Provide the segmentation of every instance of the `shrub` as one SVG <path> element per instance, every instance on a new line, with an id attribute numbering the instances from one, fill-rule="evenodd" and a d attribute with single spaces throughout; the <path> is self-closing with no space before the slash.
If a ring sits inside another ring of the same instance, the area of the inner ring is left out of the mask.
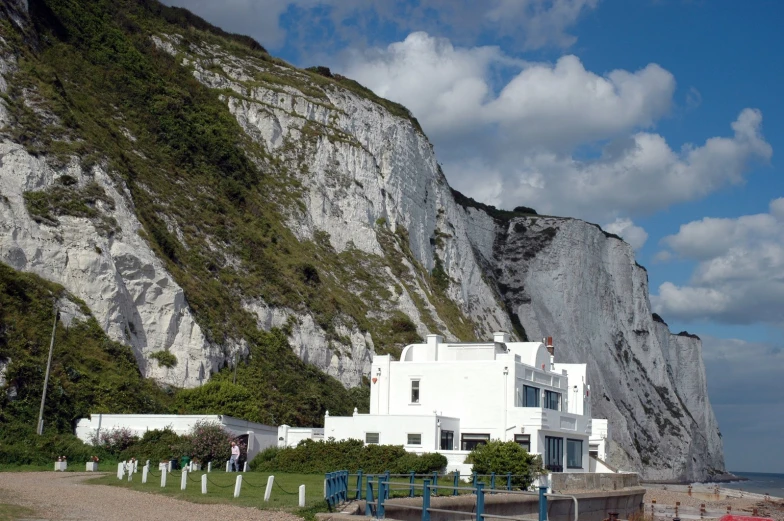
<path id="1" fill-rule="evenodd" d="M 512 485 L 526 490 L 532 483 L 535 478 L 545 473 L 540 456 L 530 454 L 514 441 L 503 442 L 499 440 L 493 440 L 485 444 L 479 445 L 467 456 L 466 463 L 473 463 L 473 472 L 480 474 L 488 474 L 493 473 L 500 474 L 513 473 Z"/>
<path id="2" fill-rule="evenodd" d="M 92 445 L 101 447 L 111 454 L 118 454 L 137 442 L 140 439 L 128 428 L 118 428 L 101 432 L 93 435 Z"/>
<path id="3" fill-rule="evenodd" d="M 159 365 L 163 367 L 171 368 L 177 365 L 177 359 L 175 355 L 168 351 L 164 350 L 160 350 L 150 354 L 149 357 L 158 361 Z"/>
<path id="4" fill-rule="evenodd" d="M 230 456 L 230 443 L 234 439 L 234 435 L 230 433 L 217 423 L 204 420 L 197 422 L 190 435 L 190 456 L 204 463 L 211 461 L 217 461 L 222 462 L 228 460 Z"/>
<path id="5" fill-rule="evenodd" d="M 271 447 L 261 452 L 250 462 L 251 470 L 302 473 L 323 473 L 339 470 L 348 470 L 353 472 L 360 469 L 368 473 L 380 473 L 386 471 L 397 473 L 413 471 L 420 473 L 426 473 L 443 470 L 447 463 L 446 458 L 439 454 L 427 454 L 420 456 L 406 451 L 402 446 L 390 445 L 366 445 L 360 440 L 329 441 L 323 442 L 304 439 L 296 448 L 285 448 Z"/>
<path id="6" fill-rule="evenodd" d="M 138 442 L 125 449 L 121 454 L 121 459 L 128 459 L 135 456 L 140 462 L 148 459 L 152 462 L 156 462 L 168 460 L 183 455 L 190 454 L 190 439 L 186 436 L 181 436 L 174 432 L 170 427 L 164 429 L 147 431 Z"/>

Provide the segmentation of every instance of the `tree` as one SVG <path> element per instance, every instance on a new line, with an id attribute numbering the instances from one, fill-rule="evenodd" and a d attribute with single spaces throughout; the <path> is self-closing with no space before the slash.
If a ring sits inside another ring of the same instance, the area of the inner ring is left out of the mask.
<path id="1" fill-rule="evenodd" d="M 478 445 L 468 456 L 465 462 L 473 464 L 473 472 L 480 474 L 488 474 L 492 473 L 501 474 L 512 473 L 512 485 L 521 489 L 526 489 L 533 483 L 534 479 L 546 473 L 543 467 L 541 456 L 530 454 L 516 442 L 512 441 L 503 442 L 499 440 L 492 440 L 485 444 Z"/>
<path id="2" fill-rule="evenodd" d="M 190 434 L 191 452 L 191 456 L 204 463 L 211 461 L 216 462 L 222 462 L 228 460 L 230 456 L 230 445 L 235 436 L 227 431 L 218 423 L 207 421 L 198 421 L 194 426 Z"/>

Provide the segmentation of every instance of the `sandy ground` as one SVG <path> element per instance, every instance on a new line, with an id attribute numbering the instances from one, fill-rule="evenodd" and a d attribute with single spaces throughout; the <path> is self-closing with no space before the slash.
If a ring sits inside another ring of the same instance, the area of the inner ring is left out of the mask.
<path id="1" fill-rule="evenodd" d="M 691 495 L 689 495 L 687 486 L 642 485 L 648 490 L 645 496 L 645 514 L 650 515 L 653 510 L 655 521 L 671 519 L 675 516 L 676 503 L 681 502 L 678 506 L 678 516 L 682 519 L 720 518 L 728 513 L 727 507 L 731 507 L 729 513 L 741 516 L 752 516 L 755 508 L 759 517 L 769 517 L 778 521 L 784 521 L 784 500 L 777 498 L 766 499 L 763 495 L 747 493 L 731 489 L 718 489 L 718 495 L 715 487 L 700 485 L 693 485 Z M 706 513 L 701 517 L 700 513 L 701 504 L 705 506 Z"/>
<path id="2" fill-rule="evenodd" d="M 285 512 L 253 509 L 222 504 L 200 504 L 185 502 L 161 495 L 143 493 L 117 487 L 83 484 L 86 479 L 95 477 L 94 473 L 73 473 L 31 472 L 25 473 L 3 472 L 0 476 L 0 503 L 21 505 L 33 509 L 36 513 L 35 520 L 123 521 L 130 519 L 137 521 L 191 521 L 195 519 L 202 521 L 232 521 L 237 520 L 270 521 L 303 521 L 298 516 Z"/>

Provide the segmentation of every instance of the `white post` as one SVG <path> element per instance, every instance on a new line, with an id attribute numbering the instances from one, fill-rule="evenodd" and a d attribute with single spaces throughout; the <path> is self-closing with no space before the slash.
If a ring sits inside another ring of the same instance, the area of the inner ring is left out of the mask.
<path id="1" fill-rule="evenodd" d="M 202 474 L 201 479 L 201 490 L 202 494 L 207 494 L 207 476 L 206 474 Z"/>
<path id="2" fill-rule="evenodd" d="M 242 474 L 239 474 L 236 479 L 234 493 L 234 498 L 240 497 L 240 493 L 242 481 Z"/>
<path id="3" fill-rule="evenodd" d="M 248 470 L 248 462 L 246 462 L 248 461 L 244 462 L 243 472 L 247 472 Z"/>
<path id="4" fill-rule="evenodd" d="M 181 490 L 186 490 L 187 481 L 187 477 L 188 471 L 184 468 L 183 470 L 182 468 L 181 479 Z"/>
<path id="5" fill-rule="evenodd" d="M 212 462 L 210 462 L 212 461 L 208 462 L 207 471 L 208 473 L 211 472 L 211 466 Z"/>
<path id="6" fill-rule="evenodd" d="M 326 499 L 327 495 L 327 480 L 325 479 L 323 483 L 323 495 Z"/>
<path id="7" fill-rule="evenodd" d="M 161 487 L 165 487 L 166 486 L 167 468 L 165 465 L 161 470 Z"/>
<path id="8" fill-rule="evenodd" d="M 270 498 L 273 484 L 274 482 L 274 476 L 270 475 L 268 478 L 267 484 L 265 489 L 264 500 L 266 502 L 268 502 Z"/>
<path id="9" fill-rule="evenodd" d="M 133 467 L 133 471 L 134 473 L 138 473 L 138 460 L 134 460 Z"/>
<path id="10" fill-rule="evenodd" d="M 230 461 L 227 461 L 226 464 L 226 472 L 228 473 L 230 470 Z"/>
<path id="11" fill-rule="evenodd" d="M 122 480 L 124 476 L 124 464 L 123 462 L 119 462 L 118 465 L 117 476 L 119 480 Z"/>
<path id="12" fill-rule="evenodd" d="M 142 483 L 145 484 L 147 483 L 149 470 L 149 465 L 145 465 L 143 468 L 142 475 Z"/>
<path id="13" fill-rule="evenodd" d="M 299 507 L 304 508 L 305 506 L 305 486 L 304 484 L 299 486 Z"/>
<path id="14" fill-rule="evenodd" d="M 129 463 L 127 471 L 128 475 L 128 481 L 130 482 L 132 481 L 133 471 L 133 465 Z"/>
<path id="15" fill-rule="evenodd" d="M 172 462 L 170 459 L 167 464 L 167 471 L 170 472 L 172 471 Z"/>

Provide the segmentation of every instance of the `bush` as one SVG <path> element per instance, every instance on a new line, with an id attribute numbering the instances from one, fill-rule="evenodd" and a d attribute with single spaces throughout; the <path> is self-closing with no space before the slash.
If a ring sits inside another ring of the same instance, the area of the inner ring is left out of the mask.
<path id="1" fill-rule="evenodd" d="M 110 454 L 117 455 L 140 440 L 129 428 L 118 428 L 116 429 L 104 431 L 93 435 L 92 445 L 103 448 Z"/>
<path id="2" fill-rule="evenodd" d="M 183 455 L 189 455 L 191 450 L 189 437 L 185 436 L 180 436 L 168 427 L 164 429 L 147 431 L 138 442 L 125 449 L 121 454 L 121 458 L 126 460 L 134 457 L 141 461 L 148 459 L 153 463 L 163 461 L 167 461 L 173 458 L 178 458 Z"/>
<path id="3" fill-rule="evenodd" d="M 231 442 L 236 437 L 226 430 L 218 423 L 207 421 L 198 421 L 194 427 L 190 436 L 190 456 L 204 463 L 211 461 L 216 462 L 225 462 L 230 458 Z"/>
<path id="4" fill-rule="evenodd" d="M 465 462 L 473 464 L 473 472 L 480 474 L 488 474 L 493 473 L 500 474 L 513 473 L 512 485 L 526 490 L 532 483 L 534 479 L 546 473 L 542 465 L 542 461 L 540 455 L 531 455 L 517 443 L 513 441 L 503 442 L 499 440 L 493 440 L 485 444 L 479 445 L 468 456 Z"/>
<path id="5" fill-rule="evenodd" d="M 258 454 L 250 463 L 251 470 L 302 473 L 324 473 L 339 470 L 347 470 L 354 472 L 360 469 L 368 473 L 379 473 L 387 471 L 398 473 L 413 471 L 420 473 L 426 473 L 443 470 L 447 463 L 446 458 L 439 454 L 427 454 L 420 456 L 406 451 L 403 446 L 389 445 L 366 445 L 360 440 L 329 441 L 324 442 L 304 440 L 295 448 L 285 448 L 271 447 Z"/>
<path id="6" fill-rule="evenodd" d="M 43 436 L 37 435 L 32 427 L 9 424 L 3 426 L 3 431 L 0 437 L 0 464 L 25 465 L 47 465 L 56 460 L 58 456 L 66 456 L 69 462 L 79 463 L 89 461 L 93 455 L 98 456 L 102 461 L 113 458 L 100 447 L 93 447 L 84 443 L 73 434 L 65 433 L 61 434 L 46 430 Z"/>

